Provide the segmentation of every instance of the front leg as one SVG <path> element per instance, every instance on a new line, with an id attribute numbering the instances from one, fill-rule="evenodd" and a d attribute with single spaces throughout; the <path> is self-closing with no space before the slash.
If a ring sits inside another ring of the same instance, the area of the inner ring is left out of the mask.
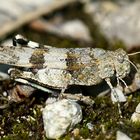
<path id="1" fill-rule="evenodd" d="M 110 78 L 106 78 L 105 80 L 109 87 L 110 87 L 111 91 L 111 92 L 116 99 L 119 113 L 120 117 L 121 119 L 122 117 L 122 112 L 120 106 L 119 99 L 118 95 L 116 91 L 111 83 L 111 82 Z"/>

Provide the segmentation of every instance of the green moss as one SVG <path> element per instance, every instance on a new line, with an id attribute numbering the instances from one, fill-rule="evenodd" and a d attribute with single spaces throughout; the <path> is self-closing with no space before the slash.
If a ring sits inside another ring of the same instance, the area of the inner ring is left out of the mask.
<path id="1" fill-rule="evenodd" d="M 72 136 L 76 139 L 78 140 L 82 137 L 84 139 L 88 138 L 97 140 L 100 139 L 109 139 L 114 140 L 116 136 L 116 131 L 119 130 L 125 133 L 129 136 L 135 139 L 139 137 L 140 137 L 140 124 L 138 123 L 131 123 L 130 118 L 135 109 L 136 105 L 140 102 L 139 92 L 138 92 L 134 94 L 133 93 L 133 97 L 131 96 L 127 99 L 129 99 L 127 103 L 121 105 L 121 108 L 123 112 L 123 116 L 122 120 L 119 116 L 118 112 L 117 105 L 113 105 L 110 99 L 111 98 L 107 96 L 100 98 L 95 98 L 95 103 L 93 107 L 89 106 L 82 106 L 83 110 L 83 120 L 79 125 L 78 123 L 77 127 L 80 131 L 79 135 L 75 136 L 70 132 L 66 135 L 59 139 L 69 140 Z M 4 140 L 15 139 L 37 139 L 41 138 L 45 140 L 45 136 L 43 132 L 43 127 L 40 107 L 41 106 L 34 103 L 32 107 L 32 104 L 31 106 L 26 103 L 27 104 L 23 103 L 18 105 L 16 104 L 12 105 L 11 108 L 7 109 L 3 111 L 3 116 L 0 120 L 1 120 L 0 124 L 5 133 L 1 139 Z M 88 129 L 86 125 L 90 121 L 93 125 L 93 129 L 92 131 Z M 25 116 L 27 118 L 31 118 L 28 116 L 31 116 L 35 119 L 25 119 L 21 116 Z M 18 119 L 19 121 L 16 120 Z"/>
<path id="2" fill-rule="evenodd" d="M 0 139 L 3 140 L 20 140 L 18 139 L 27 140 L 31 139 L 27 136 L 29 135 L 25 133 L 23 134 L 22 132 L 21 134 L 11 135 L 10 134 Z"/>
<path id="3" fill-rule="evenodd" d="M 90 134 L 90 132 L 88 128 L 87 127 L 83 127 L 82 129 L 81 127 L 80 134 L 84 139 L 89 138 Z"/>
<path id="4" fill-rule="evenodd" d="M 124 43 L 122 41 L 118 40 L 115 41 L 114 39 L 113 41 L 110 46 L 111 46 L 111 49 L 114 50 L 118 49 L 119 48 L 125 49 L 126 47 Z"/>

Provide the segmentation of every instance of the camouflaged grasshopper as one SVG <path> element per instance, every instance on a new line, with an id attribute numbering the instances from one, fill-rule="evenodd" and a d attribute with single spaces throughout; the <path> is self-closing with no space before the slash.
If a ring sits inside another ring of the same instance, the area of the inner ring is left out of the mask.
<path id="1" fill-rule="evenodd" d="M 111 89 L 115 97 L 118 98 L 116 93 L 111 83 L 111 78 L 115 76 L 119 85 L 119 81 L 123 82 L 127 86 L 123 78 L 127 77 L 130 72 L 130 68 L 131 64 L 137 69 L 135 65 L 130 61 L 127 53 L 123 49 L 119 49 L 115 51 L 109 51 L 99 48 L 58 48 L 39 44 L 35 42 L 28 40 L 20 35 L 17 35 L 13 40 L 13 46 L 0 46 L 0 63 L 11 65 L 18 68 L 12 68 L 7 72 L 10 74 L 11 78 L 18 82 L 29 85 L 50 93 L 54 92 L 50 89 L 60 89 L 62 94 L 68 86 L 73 85 L 85 85 L 87 86 L 96 85 L 105 80 Z"/>

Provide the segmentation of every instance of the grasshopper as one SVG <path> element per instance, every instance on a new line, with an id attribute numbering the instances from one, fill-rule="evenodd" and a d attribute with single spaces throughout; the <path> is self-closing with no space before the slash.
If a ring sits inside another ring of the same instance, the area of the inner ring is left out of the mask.
<path id="1" fill-rule="evenodd" d="M 18 82 L 29 85 L 50 93 L 54 92 L 50 89 L 60 89 L 62 94 L 68 86 L 75 85 L 81 85 L 90 86 L 100 84 L 104 79 L 112 91 L 115 97 L 118 98 L 113 86 L 111 82 L 112 77 L 116 77 L 118 85 L 121 82 L 127 86 L 123 79 L 129 75 L 131 68 L 131 64 L 137 69 L 135 65 L 130 61 L 129 56 L 123 49 L 119 49 L 115 51 L 111 51 L 98 48 L 58 48 L 45 45 L 41 45 L 38 43 L 28 40 L 21 35 L 17 35 L 13 40 L 13 46 L 0 46 L 0 63 L 10 65 L 16 68 L 10 68 L 8 72 L 11 78 Z"/>

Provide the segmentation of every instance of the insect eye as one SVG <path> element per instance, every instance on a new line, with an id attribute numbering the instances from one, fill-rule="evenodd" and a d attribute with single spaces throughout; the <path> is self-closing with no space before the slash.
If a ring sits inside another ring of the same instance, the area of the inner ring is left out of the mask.
<path id="1" fill-rule="evenodd" d="M 124 56 L 123 56 L 119 54 L 117 57 L 117 60 L 121 63 L 125 62 L 124 61 Z"/>

